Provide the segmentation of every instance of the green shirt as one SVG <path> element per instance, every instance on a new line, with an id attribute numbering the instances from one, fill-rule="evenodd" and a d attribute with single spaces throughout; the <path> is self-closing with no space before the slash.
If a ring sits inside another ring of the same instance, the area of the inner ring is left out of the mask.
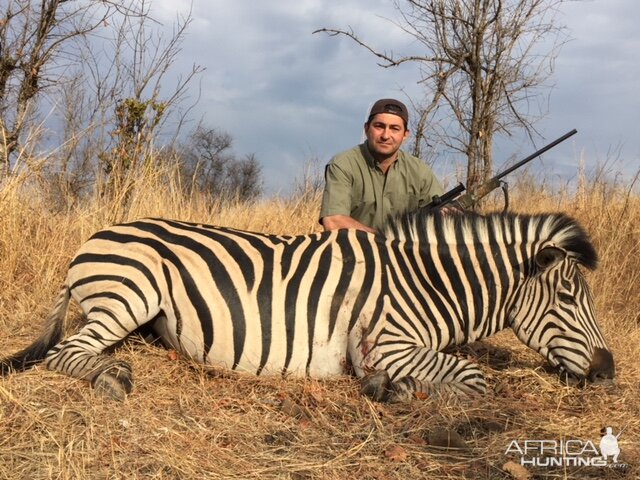
<path id="1" fill-rule="evenodd" d="M 368 226 L 381 230 L 389 216 L 399 215 L 430 203 L 434 195 L 442 195 L 443 189 L 428 165 L 419 159 L 399 150 L 398 158 L 385 174 L 380 170 L 365 143 L 337 155 L 330 161 L 325 170 L 325 189 L 323 195 L 320 218 L 333 215 L 347 215 Z"/>

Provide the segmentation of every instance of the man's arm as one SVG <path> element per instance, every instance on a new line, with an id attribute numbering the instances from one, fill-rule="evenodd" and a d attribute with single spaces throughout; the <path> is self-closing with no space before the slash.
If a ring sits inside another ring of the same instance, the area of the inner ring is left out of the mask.
<path id="1" fill-rule="evenodd" d="M 342 168 L 333 160 L 325 167 L 325 186 L 319 220 L 325 231 L 343 228 L 354 228 L 376 233 L 375 230 L 351 217 L 350 212 L 352 200 L 351 195 L 351 186 L 353 181 L 350 171 Z"/>
<path id="2" fill-rule="evenodd" d="M 322 218 L 321 222 L 325 230 L 325 231 L 338 229 L 343 228 L 353 228 L 366 231 L 372 233 L 378 233 L 377 230 L 361 223 L 351 217 L 347 215 L 330 215 Z"/>

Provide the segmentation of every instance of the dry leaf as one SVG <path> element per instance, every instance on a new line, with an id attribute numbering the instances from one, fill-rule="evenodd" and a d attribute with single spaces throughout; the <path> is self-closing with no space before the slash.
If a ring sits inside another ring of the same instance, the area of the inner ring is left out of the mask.
<path id="1" fill-rule="evenodd" d="M 428 445 L 450 449 L 458 449 L 465 450 L 469 448 L 466 442 L 455 430 L 450 430 L 440 427 L 436 427 L 430 431 L 427 436 Z"/>
<path id="2" fill-rule="evenodd" d="M 503 470 L 511 475 L 514 479 L 519 480 L 527 480 L 532 478 L 530 472 L 526 468 L 519 464 L 512 461 L 509 461 L 502 466 Z"/>
<path id="3" fill-rule="evenodd" d="M 416 399 L 421 400 L 425 400 L 429 397 L 428 396 L 426 393 L 422 392 L 414 392 L 414 395 Z"/>
<path id="4" fill-rule="evenodd" d="M 170 361 L 174 361 L 178 360 L 179 356 L 178 352 L 175 350 L 171 350 L 167 353 L 167 357 Z"/>
<path id="5" fill-rule="evenodd" d="M 406 460 L 408 455 L 404 448 L 398 445 L 393 445 L 388 448 L 385 452 L 385 456 L 394 462 L 401 462 Z"/>
<path id="6" fill-rule="evenodd" d="M 300 419 L 309 419 L 310 415 L 308 411 L 303 407 L 297 404 L 289 399 L 285 398 L 282 402 L 280 407 L 282 412 L 292 417 Z"/>
<path id="7" fill-rule="evenodd" d="M 411 434 L 407 436 L 407 441 L 413 444 L 418 445 L 426 445 L 427 441 L 421 436 L 417 434 Z"/>
<path id="8" fill-rule="evenodd" d="M 301 429 L 304 430 L 310 427 L 311 425 L 311 423 L 309 419 L 305 416 L 304 416 L 299 420 L 298 424 Z"/>

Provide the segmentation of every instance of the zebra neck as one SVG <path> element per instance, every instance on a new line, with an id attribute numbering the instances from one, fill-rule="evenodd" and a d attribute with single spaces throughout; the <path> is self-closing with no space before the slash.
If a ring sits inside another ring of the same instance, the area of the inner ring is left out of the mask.
<path id="1" fill-rule="evenodd" d="M 408 319 L 419 336 L 429 343 L 444 347 L 486 338 L 510 326 L 509 311 L 518 297 L 518 292 L 530 267 L 523 267 L 523 258 L 513 252 L 522 251 L 521 245 L 502 246 L 498 245 L 414 242 L 393 240 L 386 242 L 384 249 L 380 248 L 380 257 L 385 265 L 382 281 L 384 285 L 383 292 L 390 296 L 395 313 Z"/>

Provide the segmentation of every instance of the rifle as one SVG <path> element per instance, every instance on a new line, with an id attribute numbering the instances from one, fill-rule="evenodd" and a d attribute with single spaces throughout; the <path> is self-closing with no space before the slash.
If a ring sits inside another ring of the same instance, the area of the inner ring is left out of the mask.
<path id="1" fill-rule="evenodd" d="M 502 186 L 505 193 L 505 210 L 507 209 L 508 203 L 506 184 L 500 180 L 510 173 L 524 165 L 535 158 L 541 155 L 565 140 L 575 134 L 578 130 L 574 129 L 533 153 L 524 159 L 496 175 L 486 182 L 480 185 L 471 192 L 461 195 L 466 189 L 462 183 L 440 196 L 434 196 L 431 203 L 422 208 L 427 209 L 438 208 L 453 202 L 458 208 L 465 209 L 474 205 L 479 200 L 497 188 Z"/>

